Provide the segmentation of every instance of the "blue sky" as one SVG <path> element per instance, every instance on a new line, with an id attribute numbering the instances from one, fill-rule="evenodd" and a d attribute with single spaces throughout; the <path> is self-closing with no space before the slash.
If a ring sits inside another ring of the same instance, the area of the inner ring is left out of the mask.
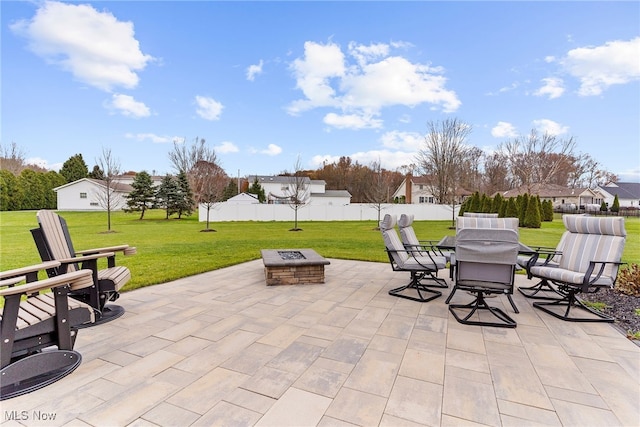
<path id="1" fill-rule="evenodd" d="M 57 171 L 70 156 L 81 152 L 90 169 L 106 147 L 120 162 L 122 170 L 174 173 L 168 158 L 174 142 L 205 138 L 229 175 L 272 174 L 293 170 L 298 157 L 303 168 L 315 168 L 346 155 L 364 165 L 378 160 L 389 170 L 414 163 L 429 122 L 454 117 L 473 126 L 468 143 L 491 152 L 504 142 L 535 129 L 577 139 L 576 153 L 586 153 L 624 181 L 640 181 L 640 2 L 217 2 L 211 1 L 1 2 L 2 84 L 1 145 L 16 143 L 32 161 Z"/>

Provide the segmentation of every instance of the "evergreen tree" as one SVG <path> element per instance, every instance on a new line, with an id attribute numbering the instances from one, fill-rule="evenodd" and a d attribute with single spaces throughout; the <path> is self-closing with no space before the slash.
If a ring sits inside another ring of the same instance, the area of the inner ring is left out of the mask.
<path id="1" fill-rule="evenodd" d="M 183 215 L 190 216 L 194 212 L 195 202 L 193 194 L 189 184 L 187 174 L 181 171 L 178 175 L 176 181 L 178 193 L 177 194 L 176 206 L 176 210 L 179 220 Z"/>
<path id="2" fill-rule="evenodd" d="M 611 212 L 618 213 L 620 209 L 620 205 L 617 193 L 614 197 L 614 200 L 611 207 Z"/>
<path id="3" fill-rule="evenodd" d="M 146 171 L 141 171 L 135 175 L 134 179 L 131 185 L 133 189 L 127 197 L 125 212 L 141 212 L 139 220 L 142 220 L 147 209 L 151 209 L 155 199 L 155 191 L 151 177 Z"/>
<path id="4" fill-rule="evenodd" d="M 237 185 L 237 179 L 231 179 L 228 184 L 225 188 L 223 192 L 222 199 L 222 201 L 225 201 L 237 195 L 238 194 Z"/>
<path id="5" fill-rule="evenodd" d="M 531 196 L 528 200 L 526 212 L 523 226 L 529 228 L 541 228 L 541 218 L 539 206 L 539 201 L 537 196 Z"/>
<path id="6" fill-rule="evenodd" d="M 57 194 L 52 190 L 55 188 L 64 185 L 66 182 L 65 178 L 57 172 L 53 171 L 48 171 L 50 172 L 43 173 L 41 178 L 42 184 L 45 189 L 44 195 L 45 201 L 44 209 L 57 209 Z"/>
<path id="7" fill-rule="evenodd" d="M 520 202 L 518 208 L 518 213 L 519 223 L 521 226 L 525 226 L 526 220 L 526 214 L 528 206 L 529 200 L 529 195 L 528 193 L 524 193 L 520 199 Z"/>
<path id="8" fill-rule="evenodd" d="M 499 214 L 501 209 L 504 198 L 503 197 L 500 193 L 496 193 L 492 201 L 491 212 L 493 213 L 497 213 Z"/>
<path id="9" fill-rule="evenodd" d="M 542 220 L 548 222 L 552 222 L 553 220 L 554 213 L 553 212 L 553 204 L 551 200 L 550 200 L 543 201 L 542 217 Z"/>
<path id="10" fill-rule="evenodd" d="M 86 177 L 88 176 L 88 167 L 83 158 L 81 154 L 76 154 L 63 163 L 63 165 L 59 173 L 65 178 L 67 183 L 70 183 Z"/>
<path id="11" fill-rule="evenodd" d="M 105 179 L 104 173 L 102 169 L 97 165 L 94 165 L 92 171 L 88 174 L 88 178 L 103 180 Z"/>
<path id="12" fill-rule="evenodd" d="M 603 200 L 600 206 L 600 211 L 603 212 L 607 212 L 608 209 L 606 204 Z"/>
<path id="13" fill-rule="evenodd" d="M 481 210 L 478 212 L 487 213 L 491 213 L 492 207 L 492 201 L 484 192 L 481 197 Z"/>
<path id="14" fill-rule="evenodd" d="M 510 218 L 518 218 L 519 216 L 518 211 L 518 207 L 516 201 L 516 199 L 512 197 L 511 196 L 508 200 L 505 215 L 505 217 Z"/>
<path id="15" fill-rule="evenodd" d="M 178 185 L 175 178 L 170 175 L 166 175 L 162 180 L 156 191 L 156 204 L 161 208 L 166 210 L 166 219 L 168 219 L 172 214 L 177 212 Z"/>
<path id="16" fill-rule="evenodd" d="M 471 198 L 471 202 L 469 207 L 468 212 L 480 212 L 481 206 L 481 199 L 480 195 L 478 191 L 475 191 Z"/>
<path id="17" fill-rule="evenodd" d="M 20 210 L 22 201 L 23 193 L 18 178 L 7 169 L 0 169 L 0 211 L 13 211 Z"/>
<path id="18" fill-rule="evenodd" d="M 18 178 L 19 185 L 23 191 L 23 196 L 21 204 L 21 209 L 28 210 L 34 210 L 41 209 L 46 205 L 45 193 L 46 189 L 40 176 L 41 174 L 29 169 L 24 169 Z"/>
<path id="19" fill-rule="evenodd" d="M 507 209 L 509 202 L 507 198 L 506 200 L 503 196 L 499 212 L 499 216 L 500 218 L 504 218 L 507 217 Z"/>
<path id="20" fill-rule="evenodd" d="M 265 191 L 264 190 L 256 177 L 254 181 L 247 191 L 249 193 L 256 194 L 260 203 L 265 203 L 266 199 Z"/>

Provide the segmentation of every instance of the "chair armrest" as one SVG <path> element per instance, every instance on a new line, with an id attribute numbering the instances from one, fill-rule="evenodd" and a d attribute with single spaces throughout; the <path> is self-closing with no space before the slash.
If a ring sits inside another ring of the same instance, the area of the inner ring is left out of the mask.
<path id="1" fill-rule="evenodd" d="M 21 285 L 11 287 L 4 289 L 0 289 L 0 296 L 6 296 L 20 294 L 28 294 L 69 284 L 72 289 L 81 289 L 93 285 L 92 275 L 90 270 L 81 270 L 69 273 L 68 273 L 40 281 L 32 282 Z M 9 284 L 2 281 L 0 285 Z M 12 278 L 9 281 L 16 283 Z"/>
<path id="2" fill-rule="evenodd" d="M 31 273 L 36 273 L 40 271 L 58 267 L 62 264 L 58 260 L 54 261 L 47 261 L 42 263 L 20 268 L 11 270 L 4 271 L 0 272 L 0 280 L 7 279 L 20 276 L 27 276 Z"/>
<path id="3" fill-rule="evenodd" d="M 124 255 L 132 255 L 136 253 L 137 249 L 128 245 L 118 245 L 116 246 L 106 247 L 100 248 L 88 249 L 77 251 L 76 250 L 76 254 L 81 255 L 88 255 L 105 253 L 118 252 L 123 252 Z"/>
<path id="4" fill-rule="evenodd" d="M 594 283 L 601 277 L 605 267 L 610 264 L 618 266 L 627 264 L 623 262 L 609 261 L 599 261 L 591 260 L 585 274 L 584 281 L 582 286 L 587 288 Z M 613 278 L 613 285 L 618 277 L 617 276 Z M 600 265 L 600 267 L 596 268 L 597 265 Z M 593 275 L 595 271 L 595 276 Z M 586 291 L 586 289 L 583 290 Z"/>
<path id="5" fill-rule="evenodd" d="M 97 253 L 70 258 L 58 259 L 57 261 L 62 265 L 66 265 L 95 259 L 106 258 L 115 256 L 115 253 L 111 252 L 105 252 L 101 253 Z"/>

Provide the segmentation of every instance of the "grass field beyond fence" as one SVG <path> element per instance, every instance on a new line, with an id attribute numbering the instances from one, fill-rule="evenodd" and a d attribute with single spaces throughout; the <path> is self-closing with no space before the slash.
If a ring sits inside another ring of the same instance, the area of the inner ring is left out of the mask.
<path id="1" fill-rule="evenodd" d="M 61 212 L 67 222 L 75 249 L 78 250 L 125 244 L 137 247 L 139 253 L 128 257 L 118 254 L 116 264 L 130 267 L 132 278 L 125 290 L 161 283 L 259 258 L 261 249 L 312 248 L 324 257 L 366 261 L 389 262 L 375 221 L 298 222 L 301 231 L 289 231 L 293 226 L 293 210 L 291 222 L 222 222 L 209 224 L 215 232 L 202 232 L 206 224 L 198 222 L 197 215 L 181 219 L 164 219 L 164 211 L 150 211 L 141 221 L 138 214 L 112 213 L 112 233 L 107 233 L 107 215 L 103 212 Z M 29 230 L 38 226 L 35 211 L 0 212 L 0 270 L 6 270 L 38 263 L 40 259 Z M 543 223 L 541 229 L 520 229 L 520 241 L 527 245 L 555 247 L 564 229 L 561 219 L 557 217 L 552 223 Z M 626 218 L 625 223 L 628 235 L 622 260 L 628 263 L 640 263 L 640 218 Z M 443 236 L 455 234 L 450 221 L 416 221 L 413 226 L 420 240 L 440 240 Z"/>

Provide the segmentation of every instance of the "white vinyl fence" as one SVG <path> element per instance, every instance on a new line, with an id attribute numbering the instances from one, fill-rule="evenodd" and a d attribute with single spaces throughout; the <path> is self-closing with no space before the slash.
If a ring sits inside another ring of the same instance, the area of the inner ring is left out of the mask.
<path id="1" fill-rule="evenodd" d="M 279 204 L 230 204 L 223 202 L 216 205 L 209 210 L 209 222 L 235 221 L 294 221 L 295 211 L 291 206 Z M 378 209 L 370 204 L 352 204 L 340 206 L 328 205 L 317 205 L 309 204 L 298 209 L 298 221 L 352 221 L 371 220 L 378 221 Z M 381 220 L 387 213 L 399 216 L 403 214 L 413 214 L 416 220 L 449 220 L 453 218 L 451 205 L 421 204 L 383 204 L 379 214 Z M 203 222 L 207 221 L 207 209 L 201 204 L 199 210 L 199 221 Z M 454 216 L 458 214 L 459 206 L 456 206 Z"/>

